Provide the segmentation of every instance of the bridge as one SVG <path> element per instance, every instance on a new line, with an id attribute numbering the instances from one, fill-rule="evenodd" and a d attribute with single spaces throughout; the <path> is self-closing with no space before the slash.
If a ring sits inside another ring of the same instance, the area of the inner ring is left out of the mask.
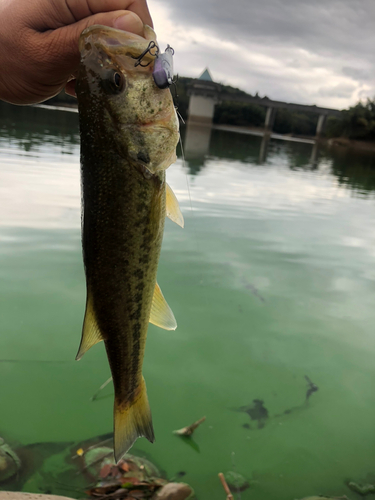
<path id="1" fill-rule="evenodd" d="M 194 80 L 190 86 L 188 93 L 190 97 L 188 115 L 190 121 L 203 124 L 211 125 L 214 114 L 215 105 L 222 102 L 227 101 L 258 105 L 267 108 L 264 126 L 265 132 L 271 133 L 273 128 L 276 115 L 278 109 L 286 109 L 303 112 L 314 113 L 318 115 L 316 131 L 316 137 L 321 136 L 324 131 L 325 126 L 328 116 L 341 116 L 341 111 L 334 109 L 320 107 L 313 105 L 306 105 L 272 100 L 268 98 L 253 97 L 248 95 L 243 95 L 233 94 L 223 91 L 221 85 L 213 81 L 209 71 L 206 69 L 199 78 Z"/>

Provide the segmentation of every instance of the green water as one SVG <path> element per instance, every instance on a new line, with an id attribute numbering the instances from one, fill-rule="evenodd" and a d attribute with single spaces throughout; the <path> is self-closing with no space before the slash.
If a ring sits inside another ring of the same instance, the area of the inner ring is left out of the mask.
<path id="1" fill-rule="evenodd" d="M 144 367 L 156 435 L 155 445 L 139 439 L 132 452 L 144 452 L 164 469 L 170 479 L 182 470 L 200 499 L 224 498 L 217 472 L 237 471 L 253 483 L 241 496 L 244 500 L 284 500 L 319 494 L 356 497 L 344 483 L 349 480 L 365 482 L 375 474 L 375 157 L 358 153 L 319 151 L 312 160 L 312 145 L 271 140 L 265 161 L 259 162 L 261 138 L 214 130 L 206 157 L 176 163 L 168 171 L 168 180 L 180 202 L 185 219 L 185 230 L 167 220 L 158 276 L 158 281 L 179 322 L 176 332 L 167 332 L 150 325 Z M 102 344 L 95 347 L 79 362 L 74 361 L 80 338 L 85 300 L 85 289 L 80 242 L 79 140 L 76 114 L 32 108 L 12 108 L 4 105 L 0 110 L 0 435 L 13 445 L 83 440 L 112 431 L 112 390 L 109 385 L 95 403 L 89 399 L 110 374 Z M 238 408 L 251 405 L 254 400 L 261 400 L 269 413 L 263 427 Z M 171 433 L 203 416 L 208 417 L 189 444 Z M 319 389 L 306 400 L 307 375 Z"/>

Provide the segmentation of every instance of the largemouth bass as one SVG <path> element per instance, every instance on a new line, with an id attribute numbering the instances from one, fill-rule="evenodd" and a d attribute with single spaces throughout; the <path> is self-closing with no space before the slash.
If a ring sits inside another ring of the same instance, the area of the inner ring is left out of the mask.
<path id="1" fill-rule="evenodd" d="M 82 240 L 87 289 L 87 301 L 81 342 L 77 358 L 81 358 L 88 349 L 103 339 L 113 378 L 115 394 L 114 409 L 114 451 L 117 462 L 139 436 L 144 436 L 153 443 L 154 433 L 145 384 L 142 374 L 142 366 L 149 321 L 163 328 L 171 330 L 176 328 L 176 321 L 156 282 L 156 275 L 166 215 L 183 227 L 183 221 L 175 196 L 165 181 L 165 171 L 176 159 L 175 149 L 179 138 L 178 123 L 170 92 L 155 85 L 152 75 L 155 58 L 155 33 L 145 25 L 145 38 L 129 33 L 101 26 L 93 26 L 83 31 L 79 43 L 81 61 L 76 88 L 79 110 L 81 145 L 82 219 Z"/>

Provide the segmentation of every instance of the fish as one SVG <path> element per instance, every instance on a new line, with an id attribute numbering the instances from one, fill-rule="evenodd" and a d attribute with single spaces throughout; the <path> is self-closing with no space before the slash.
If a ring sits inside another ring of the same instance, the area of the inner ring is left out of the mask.
<path id="1" fill-rule="evenodd" d="M 176 148 L 179 138 L 178 120 L 169 89 L 161 89 L 155 84 L 152 74 L 158 48 L 154 31 L 149 26 L 144 26 L 144 37 L 95 24 L 83 31 L 79 40 L 80 62 L 76 86 L 79 114 L 81 149 L 82 235 L 83 259 L 86 279 L 87 299 L 81 341 L 76 359 L 80 359 L 96 343 L 104 341 L 114 385 L 114 453 L 117 463 L 140 436 L 146 437 L 150 442 L 154 442 L 154 432 L 142 367 L 149 322 L 168 330 L 174 330 L 177 326 L 175 318 L 156 281 L 157 270 L 166 216 L 183 227 L 183 217 L 172 189 L 167 185 L 165 170 L 176 161 Z"/>

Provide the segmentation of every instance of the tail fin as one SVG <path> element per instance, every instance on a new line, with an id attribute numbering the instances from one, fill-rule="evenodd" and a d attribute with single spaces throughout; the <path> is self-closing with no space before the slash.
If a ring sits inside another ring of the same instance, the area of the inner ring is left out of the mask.
<path id="1" fill-rule="evenodd" d="M 144 436 L 152 443 L 155 441 L 151 413 L 148 400 L 145 382 L 143 378 L 139 388 L 138 397 L 134 403 L 129 407 L 122 409 L 115 399 L 114 414 L 114 454 L 117 463 L 121 458 L 132 446 L 138 437 Z"/>

